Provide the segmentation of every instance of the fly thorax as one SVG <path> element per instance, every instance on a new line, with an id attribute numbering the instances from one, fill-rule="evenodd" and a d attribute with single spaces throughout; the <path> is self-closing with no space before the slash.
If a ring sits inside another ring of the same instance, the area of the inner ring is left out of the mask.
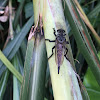
<path id="1" fill-rule="evenodd" d="M 62 36 L 58 35 L 57 40 L 59 43 L 63 43 L 65 41 L 65 37 L 61 35 Z"/>
<path id="2" fill-rule="evenodd" d="M 63 50 L 63 44 L 59 43 L 57 45 L 57 50 L 58 52 L 62 52 Z"/>

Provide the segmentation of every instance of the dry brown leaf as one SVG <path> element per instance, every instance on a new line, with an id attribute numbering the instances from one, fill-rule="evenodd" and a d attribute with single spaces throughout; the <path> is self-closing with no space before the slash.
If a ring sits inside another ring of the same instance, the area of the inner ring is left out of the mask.
<path id="1" fill-rule="evenodd" d="M 4 11 L 0 11 L 0 14 L 4 14 Z"/>
<path id="2" fill-rule="evenodd" d="M 8 16 L 0 16 L 0 21 L 2 22 L 6 22 L 8 20 Z"/>
<path id="3" fill-rule="evenodd" d="M 9 16 L 9 7 L 7 5 L 4 12 L 4 15 Z"/>
<path id="4" fill-rule="evenodd" d="M 7 5 L 4 11 L 0 11 L 0 12 L 4 15 L 0 16 L 0 21 L 2 22 L 6 22 L 8 20 L 9 14 L 9 9 Z"/>

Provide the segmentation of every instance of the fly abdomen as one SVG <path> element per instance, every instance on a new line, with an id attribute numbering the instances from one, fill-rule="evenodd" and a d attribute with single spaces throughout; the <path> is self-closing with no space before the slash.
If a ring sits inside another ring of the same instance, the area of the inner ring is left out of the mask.
<path id="1" fill-rule="evenodd" d="M 59 75 L 60 66 L 58 66 L 58 73 Z"/>
<path id="2" fill-rule="evenodd" d="M 58 73 L 59 75 L 60 66 L 62 65 L 63 53 L 63 52 L 58 50 L 57 57 L 57 61 L 58 69 Z"/>
<path id="3" fill-rule="evenodd" d="M 59 75 L 60 66 L 62 65 L 64 57 L 64 51 L 62 45 L 63 44 L 58 44 L 57 48 L 56 52 L 57 50 L 56 55 L 56 61 L 58 62 L 56 62 L 58 66 L 58 73 Z"/>
<path id="4" fill-rule="evenodd" d="M 58 58 L 57 62 L 58 60 L 58 65 L 60 65 L 63 54 L 62 50 L 60 51 L 61 50 L 57 50 L 57 60 Z"/>
<path id="5" fill-rule="evenodd" d="M 62 64 L 64 56 L 64 49 L 62 45 L 63 44 L 58 44 L 57 47 L 57 54 L 56 52 L 57 56 L 57 63 L 59 67 L 61 64 Z"/>

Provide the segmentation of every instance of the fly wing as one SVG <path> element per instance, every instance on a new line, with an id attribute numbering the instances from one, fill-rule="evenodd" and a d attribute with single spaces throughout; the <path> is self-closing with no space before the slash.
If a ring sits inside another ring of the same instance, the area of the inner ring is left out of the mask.
<path id="1" fill-rule="evenodd" d="M 55 47 L 55 58 L 56 64 L 58 64 L 57 55 L 57 47 Z"/>
<path id="2" fill-rule="evenodd" d="M 62 65 L 64 58 L 64 50 L 63 49 L 61 50 L 58 49 L 57 51 L 57 46 L 55 49 L 55 60 L 57 65 L 60 66 Z"/>
<path id="3" fill-rule="evenodd" d="M 64 50 L 63 48 L 61 59 L 61 66 L 64 60 Z"/>

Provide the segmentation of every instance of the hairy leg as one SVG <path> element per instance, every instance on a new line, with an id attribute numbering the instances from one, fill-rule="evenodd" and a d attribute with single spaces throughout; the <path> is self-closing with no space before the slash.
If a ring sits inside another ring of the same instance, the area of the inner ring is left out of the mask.
<path id="1" fill-rule="evenodd" d="M 66 40 L 66 44 L 69 44 L 68 40 L 67 42 Z"/>
<path id="2" fill-rule="evenodd" d="M 44 41 L 55 42 L 55 40 L 44 39 L 46 40 Z"/>
<path id="3" fill-rule="evenodd" d="M 53 51 L 55 47 L 55 45 L 52 49 L 52 53 L 50 57 L 47 59 L 49 59 L 53 56 L 54 52 Z"/>
<path id="4" fill-rule="evenodd" d="M 70 61 L 67 56 L 68 50 L 69 49 L 65 48 L 65 54 L 64 55 L 68 61 Z"/>
<path id="5" fill-rule="evenodd" d="M 56 37 L 56 33 L 55 35 L 56 31 L 55 28 L 53 28 L 55 37 Z"/>

